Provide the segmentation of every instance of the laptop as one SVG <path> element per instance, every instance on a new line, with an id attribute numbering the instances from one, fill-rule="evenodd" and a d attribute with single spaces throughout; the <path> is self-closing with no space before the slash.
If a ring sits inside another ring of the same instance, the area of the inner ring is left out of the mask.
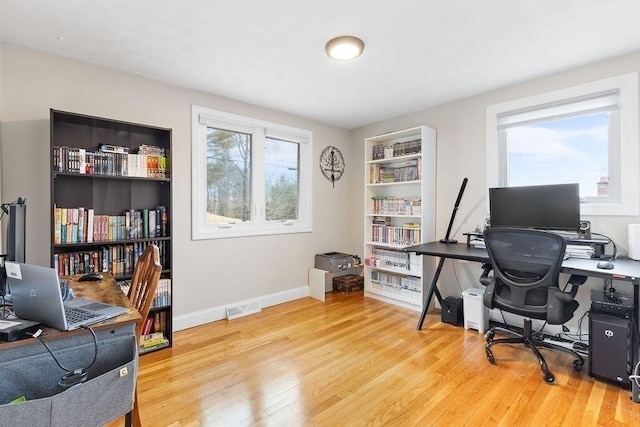
<path id="1" fill-rule="evenodd" d="M 64 331 L 72 330 L 112 318 L 128 312 L 127 308 L 102 303 L 81 298 L 76 298 L 63 302 L 57 271 L 53 268 L 44 267 L 9 261 L 4 264 L 13 303 L 14 312 L 17 317 L 40 322 L 45 325 Z"/>

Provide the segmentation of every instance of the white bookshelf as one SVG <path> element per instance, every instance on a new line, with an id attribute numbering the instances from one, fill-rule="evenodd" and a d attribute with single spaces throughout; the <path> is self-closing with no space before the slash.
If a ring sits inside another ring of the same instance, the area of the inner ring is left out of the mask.
<path id="1" fill-rule="evenodd" d="M 405 247 L 435 240 L 436 132 L 433 128 L 421 126 L 365 139 L 364 172 L 365 176 L 364 201 L 364 295 L 421 312 L 426 288 L 433 273 L 433 262 L 403 251 Z"/>

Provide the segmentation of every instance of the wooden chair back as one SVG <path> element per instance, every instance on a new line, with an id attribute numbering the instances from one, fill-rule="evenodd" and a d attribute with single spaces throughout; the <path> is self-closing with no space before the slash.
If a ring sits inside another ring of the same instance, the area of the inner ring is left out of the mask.
<path id="1" fill-rule="evenodd" d="M 130 301 L 141 315 L 142 319 L 136 327 L 136 336 L 139 344 L 142 332 L 145 321 L 148 317 L 152 302 L 156 291 L 162 268 L 159 259 L 159 248 L 154 244 L 149 244 L 136 263 L 128 296 Z"/>

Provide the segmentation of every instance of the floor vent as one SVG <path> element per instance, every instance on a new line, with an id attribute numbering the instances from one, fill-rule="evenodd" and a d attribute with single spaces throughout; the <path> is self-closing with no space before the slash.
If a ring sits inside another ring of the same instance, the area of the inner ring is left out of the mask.
<path id="1" fill-rule="evenodd" d="M 247 304 L 236 306 L 231 307 L 227 307 L 226 310 L 227 319 L 230 320 L 260 312 L 262 308 L 258 302 L 253 302 Z"/>

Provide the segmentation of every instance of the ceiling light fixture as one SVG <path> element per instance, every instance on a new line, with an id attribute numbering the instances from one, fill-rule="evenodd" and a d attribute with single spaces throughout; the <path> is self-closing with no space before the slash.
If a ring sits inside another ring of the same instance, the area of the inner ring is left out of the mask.
<path id="1" fill-rule="evenodd" d="M 327 55 L 333 59 L 345 61 L 354 59 L 361 55 L 364 49 L 364 42 L 359 38 L 352 36 L 340 36 L 330 40 L 326 45 L 325 48 Z"/>

